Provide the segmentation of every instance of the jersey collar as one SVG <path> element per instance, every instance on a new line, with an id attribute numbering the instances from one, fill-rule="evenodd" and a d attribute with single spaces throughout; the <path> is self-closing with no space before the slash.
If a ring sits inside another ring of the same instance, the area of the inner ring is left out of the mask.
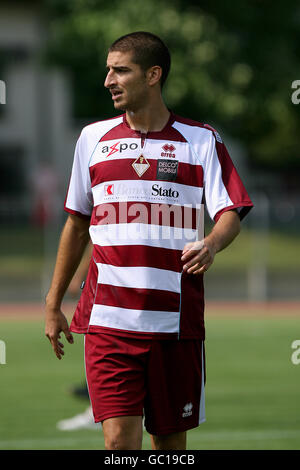
<path id="1" fill-rule="evenodd" d="M 147 133 L 147 137 L 150 138 L 156 138 L 163 137 L 170 129 L 175 120 L 175 116 L 171 110 L 169 110 L 170 114 L 168 121 L 162 130 L 158 131 L 151 131 Z M 139 137 L 142 133 L 140 131 L 132 129 L 129 125 L 126 118 L 126 113 L 124 113 L 123 116 L 123 125 L 125 126 L 132 131 L 133 135 L 138 135 Z"/>

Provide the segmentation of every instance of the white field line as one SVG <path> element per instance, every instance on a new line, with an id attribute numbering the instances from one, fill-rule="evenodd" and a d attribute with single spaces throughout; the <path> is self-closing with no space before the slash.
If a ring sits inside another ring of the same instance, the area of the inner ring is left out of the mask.
<path id="1" fill-rule="evenodd" d="M 276 429 L 263 431 L 259 430 L 247 431 L 240 431 L 224 430 L 217 432 L 199 432 L 198 436 L 199 444 L 205 442 L 228 441 L 258 441 L 277 440 L 299 438 L 300 442 L 300 430 L 287 430 L 281 431 Z M 102 444 L 102 440 L 98 433 L 94 435 L 81 437 L 71 436 L 66 436 L 62 433 L 60 438 L 38 438 L 30 439 L 8 440 L 0 440 L 0 449 L 4 450 L 15 449 L 35 449 L 64 448 L 70 446 L 93 444 L 92 445 Z"/>

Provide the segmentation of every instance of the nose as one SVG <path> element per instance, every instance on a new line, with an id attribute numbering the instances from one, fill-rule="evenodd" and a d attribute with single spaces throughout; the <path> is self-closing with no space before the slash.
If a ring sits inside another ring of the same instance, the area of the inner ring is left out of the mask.
<path id="1" fill-rule="evenodd" d="M 108 88 L 115 84 L 115 75 L 113 71 L 114 70 L 109 70 L 107 73 L 104 84 L 105 87 Z"/>

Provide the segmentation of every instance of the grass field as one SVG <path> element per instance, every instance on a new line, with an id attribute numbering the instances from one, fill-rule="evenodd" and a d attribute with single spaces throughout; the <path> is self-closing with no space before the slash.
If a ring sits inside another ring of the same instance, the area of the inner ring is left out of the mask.
<path id="1" fill-rule="evenodd" d="M 206 422 L 188 433 L 188 449 L 300 449 L 300 365 L 294 365 L 291 361 L 292 350 L 291 345 L 295 339 L 300 339 L 300 314 L 286 305 L 276 309 L 276 315 L 272 315 L 272 310 L 256 309 L 254 313 L 242 306 L 228 309 L 221 313 L 217 307 L 208 305 L 206 315 L 207 338 L 206 343 L 207 366 L 206 403 Z M 87 403 L 70 395 L 68 391 L 70 386 L 81 382 L 84 375 L 83 352 L 83 336 L 75 335 L 75 345 L 65 345 L 66 354 L 62 362 L 56 359 L 44 334 L 43 315 L 19 316 L 17 309 L 9 311 L 9 316 L 0 315 L 0 339 L 6 343 L 6 364 L 0 365 L 0 449 L 104 449 L 102 432 L 91 430 L 66 432 L 58 431 L 55 426 L 58 420 L 70 417 L 85 410 Z M 150 449 L 150 439 L 145 431 L 143 449 Z"/>

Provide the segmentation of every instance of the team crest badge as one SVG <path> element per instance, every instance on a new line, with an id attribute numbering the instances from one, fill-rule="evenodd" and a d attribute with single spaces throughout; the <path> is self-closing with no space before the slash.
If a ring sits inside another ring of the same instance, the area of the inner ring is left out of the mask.
<path id="1" fill-rule="evenodd" d="M 131 164 L 138 175 L 140 177 L 145 173 L 150 166 L 150 165 L 146 158 L 142 155 L 141 155 Z"/>

